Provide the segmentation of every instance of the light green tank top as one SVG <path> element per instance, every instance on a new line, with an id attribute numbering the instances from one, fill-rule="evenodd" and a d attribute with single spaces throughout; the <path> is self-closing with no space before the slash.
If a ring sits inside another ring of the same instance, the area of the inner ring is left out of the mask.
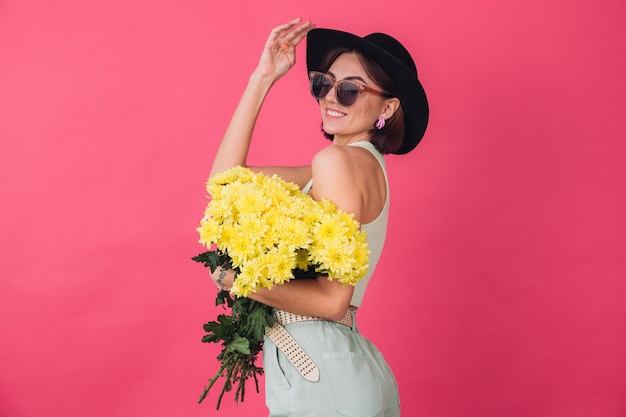
<path id="1" fill-rule="evenodd" d="M 357 282 L 350 304 L 358 308 L 362 303 L 367 286 L 373 274 L 381 255 L 386 235 L 388 221 L 389 205 L 390 198 L 389 195 L 389 185 L 384 157 L 370 142 L 364 141 L 349 144 L 349 146 L 358 146 L 369 150 L 377 159 L 384 173 L 386 185 L 386 199 L 383 207 L 379 215 L 376 219 L 369 223 L 361 225 L 361 229 L 367 233 L 367 241 L 370 252 L 369 259 L 369 268 L 366 276 Z M 307 185 L 303 188 L 303 193 L 308 193 L 313 185 L 312 178 Z"/>

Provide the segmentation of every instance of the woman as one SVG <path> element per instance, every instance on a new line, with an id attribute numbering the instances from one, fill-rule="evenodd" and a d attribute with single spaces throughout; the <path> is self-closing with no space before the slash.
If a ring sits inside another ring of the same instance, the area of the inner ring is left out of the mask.
<path id="1" fill-rule="evenodd" d="M 397 387 L 392 373 L 378 350 L 358 332 L 354 318 L 382 250 L 387 224 L 389 196 L 383 153 L 404 154 L 413 149 L 423 136 L 428 121 L 428 105 L 412 59 L 404 47 L 388 35 L 372 34 L 362 38 L 348 33 L 324 29 L 315 29 L 313 24 L 296 19 L 272 30 L 263 50 L 259 64 L 251 76 L 218 150 L 210 175 L 238 165 L 246 166 L 246 159 L 255 122 L 268 91 L 295 63 L 295 47 L 307 36 L 307 64 L 312 95 L 319 101 L 324 134 L 333 142 L 314 156 L 310 166 L 294 167 L 249 167 L 255 171 L 277 175 L 296 184 L 315 199 L 329 198 L 341 209 L 354 215 L 366 232 L 370 252 L 370 268 L 367 276 L 353 288 L 322 276 L 311 280 L 296 280 L 269 290 L 262 290 L 249 296 L 276 309 L 279 325 L 270 331 L 264 345 L 263 361 L 266 374 L 266 399 L 271 416 L 396 416 L 400 414 Z M 211 277 L 219 288 L 231 288 L 233 281 L 233 272 L 218 269 Z"/>

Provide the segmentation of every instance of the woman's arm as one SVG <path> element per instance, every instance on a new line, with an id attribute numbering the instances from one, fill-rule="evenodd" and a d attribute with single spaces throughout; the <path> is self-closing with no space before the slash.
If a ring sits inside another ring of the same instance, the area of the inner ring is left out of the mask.
<path id="1" fill-rule="evenodd" d="M 354 289 L 354 286 L 345 286 L 335 280 L 330 280 L 325 276 L 320 276 L 314 279 L 293 280 L 285 284 L 274 286 L 271 290 L 262 289 L 248 297 L 278 309 L 284 310 L 296 314 L 320 317 L 332 320 L 339 320 L 349 308 Z M 363 194 L 355 179 L 355 173 L 360 169 L 354 157 L 354 152 L 358 152 L 358 148 L 330 145 L 315 156 L 312 167 L 314 183 L 314 189 L 313 198 L 318 199 L 327 198 L 334 202 L 342 210 L 355 214 L 355 218 L 360 221 L 361 217 L 363 201 Z M 229 289 L 233 284 L 233 271 L 227 271 L 226 275 L 218 282 L 220 272 L 219 268 L 211 277 L 218 287 L 222 286 Z"/>
<path id="2" fill-rule="evenodd" d="M 247 296 L 250 298 L 275 308 L 296 314 L 324 318 L 330 320 L 340 320 L 347 311 L 354 290 L 354 286 L 345 286 L 335 280 L 331 281 L 325 276 L 320 276 L 314 279 L 307 279 L 293 280 L 283 284 L 274 286 L 271 290 L 264 288 Z M 234 270 L 222 271 L 220 267 L 210 276 L 220 289 L 230 289 L 233 284 Z"/>
<path id="3" fill-rule="evenodd" d="M 275 174 L 288 182 L 292 182 L 298 185 L 302 190 L 312 177 L 311 166 L 296 166 L 292 167 L 282 166 L 263 166 L 261 167 L 248 167 L 255 172 L 261 172 L 266 175 L 271 176 Z"/>
<path id="4" fill-rule="evenodd" d="M 299 18 L 273 29 L 266 43 L 258 65 L 250 77 L 244 92 L 233 115 L 218 149 L 210 172 L 210 176 L 238 165 L 245 166 L 254 127 L 262 105 L 272 85 L 279 79 L 295 64 L 295 48 L 314 26 L 308 21 L 301 24 Z"/>

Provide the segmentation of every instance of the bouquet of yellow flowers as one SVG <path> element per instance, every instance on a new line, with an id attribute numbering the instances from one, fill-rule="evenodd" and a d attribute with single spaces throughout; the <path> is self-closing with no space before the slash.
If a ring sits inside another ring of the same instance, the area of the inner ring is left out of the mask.
<path id="1" fill-rule="evenodd" d="M 277 176 L 269 176 L 241 167 L 235 167 L 212 177 L 206 184 L 211 199 L 198 228 L 201 243 L 209 250 L 191 259 L 205 264 L 213 273 L 217 267 L 235 270 L 235 281 L 230 291 L 219 291 L 216 304 L 231 307 L 231 315 L 219 315 L 217 320 L 203 325 L 207 334 L 202 338 L 205 343 L 222 343 L 223 348 L 218 357 L 222 365 L 200 397 L 200 403 L 220 376 L 227 378 L 217 403 L 218 410 L 223 394 L 237 384 L 235 401 L 244 399 L 246 379 L 253 376 L 258 393 L 257 375 L 264 371 L 255 364 L 257 356 L 262 349 L 264 330 L 275 323 L 270 308 L 246 297 L 251 293 L 296 279 L 325 275 L 346 285 L 353 285 L 367 273 L 369 252 L 365 234 L 353 216 L 340 210 L 329 200 L 317 201 L 302 192 L 296 184 L 286 182 Z"/>

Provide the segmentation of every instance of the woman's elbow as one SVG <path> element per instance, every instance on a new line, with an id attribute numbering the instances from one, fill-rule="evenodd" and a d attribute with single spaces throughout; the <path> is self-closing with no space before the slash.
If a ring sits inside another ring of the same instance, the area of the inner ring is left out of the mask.
<path id="1" fill-rule="evenodd" d="M 349 304 L 344 304 L 334 309 L 332 313 L 327 316 L 329 317 L 323 317 L 328 320 L 335 321 L 339 321 L 343 319 L 347 312 L 349 307 Z"/>
<path id="2" fill-rule="evenodd" d="M 346 291 L 353 288 L 351 287 L 349 288 L 343 288 L 340 290 L 335 290 L 333 294 L 328 297 L 329 301 L 327 310 L 325 318 L 329 320 L 338 321 L 342 319 L 346 314 L 350 306 L 350 303 L 353 291 Z"/>
<path id="3" fill-rule="evenodd" d="M 318 300 L 318 316 L 324 319 L 335 321 L 341 320 L 345 315 L 350 306 L 350 302 L 355 288 L 351 286 L 344 285 L 335 280 L 330 280 L 325 276 L 319 276 L 316 280 L 320 288 L 320 293 L 321 299 Z"/>

